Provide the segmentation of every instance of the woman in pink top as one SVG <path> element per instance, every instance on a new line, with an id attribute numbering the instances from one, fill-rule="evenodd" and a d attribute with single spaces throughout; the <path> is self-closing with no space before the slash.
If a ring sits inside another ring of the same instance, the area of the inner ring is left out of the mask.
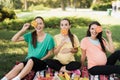
<path id="1" fill-rule="evenodd" d="M 108 75 L 114 73 L 120 74 L 120 65 L 115 65 L 116 61 L 119 60 L 120 60 L 120 51 L 118 50 L 119 51 L 114 51 L 114 47 L 110 30 L 106 30 L 106 32 L 105 30 L 107 39 L 106 41 L 102 36 L 102 31 L 103 33 L 101 25 L 97 21 L 93 21 L 95 22 L 92 22 L 89 26 L 86 37 L 82 39 L 80 46 L 81 45 L 82 56 L 81 54 L 81 63 L 83 67 L 84 65 L 85 60 L 87 57 L 88 65 L 88 70 L 90 74 L 95 75 L 101 75 L 99 74 Z M 106 54 L 106 50 L 110 52 L 111 53 L 113 53 L 107 58 Z"/>

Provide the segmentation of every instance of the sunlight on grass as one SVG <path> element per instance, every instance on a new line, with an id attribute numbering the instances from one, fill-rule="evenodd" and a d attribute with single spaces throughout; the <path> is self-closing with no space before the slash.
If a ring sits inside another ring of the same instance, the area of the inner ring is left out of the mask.
<path id="1" fill-rule="evenodd" d="M 1 43 L 0 50 L 0 54 L 6 53 L 13 54 L 11 53 L 19 54 L 23 54 L 27 53 L 27 46 L 24 42 L 20 42 L 16 43 L 6 40 L 0 40 L 0 45 Z"/>
<path id="2" fill-rule="evenodd" d="M 116 49 L 120 49 L 120 42 L 114 42 L 114 45 Z"/>

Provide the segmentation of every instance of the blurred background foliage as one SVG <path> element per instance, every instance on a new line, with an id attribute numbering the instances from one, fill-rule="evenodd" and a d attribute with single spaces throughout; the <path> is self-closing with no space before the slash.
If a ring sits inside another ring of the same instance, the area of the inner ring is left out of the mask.
<path id="1" fill-rule="evenodd" d="M 15 19 L 9 20 L 11 19 L 6 19 L 2 22 L 0 24 L 0 29 L 13 30 L 20 30 L 22 28 L 23 24 L 27 22 L 30 22 L 35 18 L 33 17 L 29 18 L 19 19 Z M 70 19 L 71 23 L 75 23 L 71 25 L 73 26 L 72 27 L 76 28 L 77 27 L 83 26 L 87 26 L 92 20 L 88 18 L 76 17 L 72 16 L 74 17 L 67 17 Z M 45 23 L 46 21 L 45 26 L 47 28 L 58 28 L 59 26 L 59 21 L 63 18 L 61 17 L 51 17 L 49 18 L 45 18 Z M 32 29 L 32 28 L 33 27 L 29 28 Z"/>
<path id="2" fill-rule="evenodd" d="M 65 7 L 69 7 L 84 8 L 89 8 L 94 5 L 106 3 L 107 4 L 112 2 L 113 1 L 115 0 L 0 0 L 0 5 L 3 5 L 5 7 L 17 9 L 29 10 L 29 7 L 34 6 L 43 5 L 45 7 L 51 8 L 55 8 L 62 7 L 60 8 L 64 7 L 67 8 Z"/>
<path id="3" fill-rule="evenodd" d="M 99 10 L 103 11 L 107 10 L 107 9 L 112 7 L 111 4 L 111 2 L 114 0 L 0 0 L 0 21 L 2 21 L 7 18 L 12 19 L 16 18 L 16 16 L 14 10 L 22 11 L 26 11 L 41 10 L 49 10 L 51 8 L 60 8 L 60 6 L 62 10 L 66 10 L 66 8 L 90 8 L 94 10 Z"/>

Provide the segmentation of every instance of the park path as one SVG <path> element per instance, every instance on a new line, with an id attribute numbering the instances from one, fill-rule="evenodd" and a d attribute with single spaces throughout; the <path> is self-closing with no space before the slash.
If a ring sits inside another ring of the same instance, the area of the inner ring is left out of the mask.
<path id="1" fill-rule="evenodd" d="M 111 16 L 107 14 L 109 13 L 106 11 L 95 11 L 88 9 L 75 9 L 67 8 L 66 11 L 62 11 L 59 7 L 58 9 L 54 9 L 45 11 L 40 11 L 26 12 L 18 14 L 16 15 L 20 18 L 23 17 L 27 17 L 32 16 L 33 17 L 37 16 L 48 17 L 65 17 L 70 16 L 81 17 L 85 17 L 93 19 L 98 21 L 103 24 L 116 25 L 120 25 L 120 12 L 113 12 L 112 11 Z"/>

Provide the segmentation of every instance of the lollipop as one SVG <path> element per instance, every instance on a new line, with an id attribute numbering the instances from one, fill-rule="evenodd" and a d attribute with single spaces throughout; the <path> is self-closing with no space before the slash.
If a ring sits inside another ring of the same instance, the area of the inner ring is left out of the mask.
<path id="1" fill-rule="evenodd" d="M 32 21 L 31 24 L 31 26 L 36 27 L 38 26 L 36 25 L 38 25 L 36 21 Z"/>
<path id="2" fill-rule="evenodd" d="M 66 29 L 61 29 L 61 34 L 63 35 L 67 35 L 68 34 L 68 30 Z"/>
<path id="3" fill-rule="evenodd" d="M 98 27 L 94 30 L 98 33 L 102 32 L 102 27 L 100 26 L 96 26 Z"/>

